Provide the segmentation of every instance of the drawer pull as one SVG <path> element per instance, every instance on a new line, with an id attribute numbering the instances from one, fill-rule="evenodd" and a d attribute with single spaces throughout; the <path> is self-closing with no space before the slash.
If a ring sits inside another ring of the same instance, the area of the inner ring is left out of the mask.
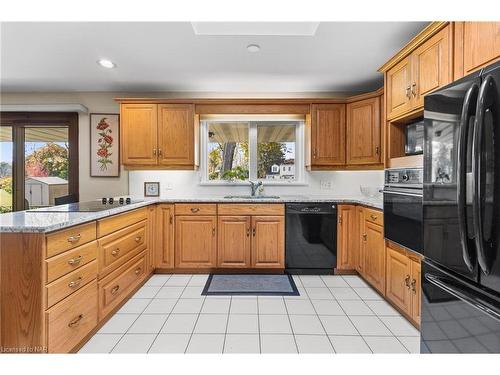
<path id="1" fill-rule="evenodd" d="M 73 243 L 78 242 L 81 238 L 81 234 L 76 234 L 78 235 L 71 236 L 67 238 L 67 240 L 69 243 Z"/>
<path id="2" fill-rule="evenodd" d="M 191 208 L 191 212 L 195 213 L 199 212 L 200 209 L 198 208 Z"/>
<path id="3" fill-rule="evenodd" d="M 111 289 L 110 293 L 113 295 L 117 293 L 120 288 L 120 287 L 121 286 L 117 285 Z"/>
<path id="4" fill-rule="evenodd" d="M 135 241 L 138 242 L 140 242 L 142 238 L 141 236 L 137 236 L 136 238 L 135 236 Z"/>
<path id="5" fill-rule="evenodd" d="M 71 281 L 68 285 L 68 287 L 73 288 L 77 287 L 81 284 L 82 278 L 83 277 L 80 277 L 76 279 L 77 280 Z"/>
<path id="6" fill-rule="evenodd" d="M 81 320 L 82 320 L 84 316 L 85 315 L 81 314 L 75 318 L 68 323 L 68 327 L 72 328 L 78 326 Z"/>
<path id="7" fill-rule="evenodd" d="M 120 253 L 120 249 L 118 248 L 114 250 L 110 253 L 114 256 L 116 256 Z"/>
<path id="8" fill-rule="evenodd" d="M 365 241 L 366 243 L 367 239 L 367 234 L 363 234 L 362 237 L 363 237 L 363 241 Z"/>
<path id="9" fill-rule="evenodd" d="M 377 216 L 373 214 L 370 214 L 370 216 L 372 220 L 376 220 L 377 218 Z"/>
<path id="10" fill-rule="evenodd" d="M 411 284 L 411 289 L 415 295 L 416 293 L 416 279 L 412 279 Z"/>
<path id="11" fill-rule="evenodd" d="M 410 277 L 408 274 L 405 279 L 405 285 L 409 290 L 410 288 Z"/>
<path id="12" fill-rule="evenodd" d="M 79 255 L 79 256 L 69 259 L 68 262 L 69 265 L 78 265 L 81 261 L 83 258 L 83 256 Z"/>
<path id="13" fill-rule="evenodd" d="M 139 275 L 141 271 L 141 268 L 140 267 L 136 269 L 135 272 L 136 275 Z"/>

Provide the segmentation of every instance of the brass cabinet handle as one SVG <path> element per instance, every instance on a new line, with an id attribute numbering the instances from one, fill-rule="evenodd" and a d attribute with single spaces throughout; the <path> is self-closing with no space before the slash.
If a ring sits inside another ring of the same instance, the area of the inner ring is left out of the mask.
<path id="1" fill-rule="evenodd" d="M 256 228 L 254 227 L 252 231 L 252 234 L 255 238 L 256 234 Z"/>
<path id="2" fill-rule="evenodd" d="M 317 156 L 316 148 L 315 150 L 314 148 L 313 154 L 313 158 L 316 158 Z"/>
<path id="3" fill-rule="evenodd" d="M 69 243 L 73 243 L 78 242 L 81 238 L 81 234 L 76 234 L 78 235 L 71 236 L 67 238 L 67 240 Z"/>
<path id="4" fill-rule="evenodd" d="M 363 234 L 362 237 L 363 237 L 363 241 L 365 241 L 366 243 L 367 239 L 367 234 Z"/>
<path id="5" fill-rule="evenodd" d="M 156 156 L 157 152 L 157 151 L 154 147 L 153 152 L 153 156 Z"/>
<path id="6" fill-rule="evenodd" d="M 114 250 L 111 252 L 111 255 L 116 256 L 120 253 L 120 249 L 118 248 Z"/>
<path id="7" fill-rule="evenodd" d="M 135 236 L 135 241 L 138 242 L 143 238 L 141 236 L 137 236 L 136 238 Z"/>
<path id="8" fill-rule="evenodd" d="M 246 234 L 248 238 L 250 235 L 250 228 L 248 227 L 246 231 Z"/>
<path id="9" fill-rule="evenodd" d="M 158 151 L 158 154 L 161 158 L 162 154 L 162 150 L 160 148 Z"/>
<path id="10" fill-rule="evenodd" d="M 81 284 L 82 278 L 83 277 L 78 277 L 76 280 L 72 281 L 68 284 L 68 287 L 73 288 L 77 287 Z"/>
<path id="11" fill-rule="evenodd" d="M 195 207 L 193 208 L 191 208 L 191 212 L 193 212 L 194 213 L 199 212 L 200 209 Z"/>
<path id="12" fill-rule="evenodd" d="M 339 216 L 338 219 L 338 224 L 342 224 L 342 216 Z"/>
<path id="13" fill-rule="evenodd" d="M 121 286 L 117 285 L 111 289 L 110 293 L 113 295 L 117 293 L 120 288 L 120 287 Z"/>
<path id="14" fill-rule="evenodd" d="M 406 88 L 406 95 L 405 95 L 409 100 L 411 97 L 411 87 L 409 84 Z"/>
<path id="15" fill-rule="evenodd" d="M 170 224 L 173 224 L 173 215 L 170 215 L 170 219 L 168 220 L 170 220 Z"/>
<path id="16" fill-rule="evenodd" d="M 415 81 L 412 85 L 411 92 L 412 96 L 415 97 L 416 97 L 417 93 L 416 92 L 416 84 Z"/>
<path id="17" fill-rule="evenodd" d="M 416 279 L 412 279 L 411 284 L 411 289 L 415 295 L 416 293 Z"/>
<path id="18" fill-rule="evenodd" d="M 376 155 L 380 154 L 379 153 L 379 146 L 376 146 L 375 151 Z"/>
<path id="19" fill-rule="evenodd" d="M 376 220 L 377 218 L 377 216 L 373 214 L 370 214 L 370 216 L 372 220 Z"/>
<path id="20" fill-rule="evenodd" d="M 216 230 L 214 226 L 212 229 L 212 236 L 215 236 L 216 232 Z"/>
<path id="21" fill-rule="evenodd" d="M 68 262 L 69 265 L 78 265 L 81 261 L 83 258 L 83 256 L 79 255 L 79 256 L 69 259 Z"/>
<path id="22" fill-rule="evenodd" d="M 82 320 L 84 316 L 82 313 L 75 318 L 71 320 L 68 324 L 68 327 L 72 328 L 78 326 L 81 320 Z"/>
<path id="23" fill-rule="evenodd" d="M 408 274 L 405 279 L 405 285 L 409 290 L 410 288 L 410 277 Z"/>
<path id="24" fill-rule="evenodd" d="M 139 275 L 139 274 L 141 271 L 141 267 L 139 267 L 135 270 L 135 274 L 138 275 Z"/>

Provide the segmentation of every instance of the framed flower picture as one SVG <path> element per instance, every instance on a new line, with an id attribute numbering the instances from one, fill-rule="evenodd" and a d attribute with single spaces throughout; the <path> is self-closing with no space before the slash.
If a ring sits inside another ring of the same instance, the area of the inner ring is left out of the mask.
<path id="1" fill-rule="evenodd" d="M 90 116 L 90 177 L 117 177 L 120 175 L 119 148 L 119 114 L 110 114 L 92 113 Z"/>

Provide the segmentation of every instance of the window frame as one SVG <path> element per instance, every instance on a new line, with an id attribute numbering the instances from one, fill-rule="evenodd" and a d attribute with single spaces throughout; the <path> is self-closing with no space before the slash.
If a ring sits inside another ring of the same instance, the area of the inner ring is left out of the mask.
<path id="1" fill-rule="evenodd" d="M 300 186 L 307 185 L 305 170 L 304 156 L 305 118 L 298 119 L 293 117 L 280 116 L 275 118 L 267 116 L 262 119 L 256 119 L 255 116 L 248 116 L 247 120 L 244 116 L 238 116 L 237 120 L 230 118 L 211 116 L 210 119 L 200 119 L 200 185 L 222 185 L 231 186 L 248 185 L 249 181 L 261 181 L 264 186 L 280 186 L 291 186 L 289 185 Z M 208 144 L 209 140 L 208 135 L 209 124 L 212 122 L 233 122 L 235 121 L 248 122 L 249 126 L 248 128 L 249 160 L 249 176 L 248 180 L 237 180 L 233 181 L 219 180 L 209 180 L 208 175 Z M 295 180 L 285 180 L 261 179 L 257 178 L 257 156 L 255 155 L 257 150 L 257 131 L 258 123 L 265 120 L 266 124 L 275 121 L 277 122 L 290 121 L 296 122 L 295 129 Z"/>
<path id="2" fill-rule="evenodd" d="M 79 152 L 78 148 L 79 144 L 78 113 L 74 112 L 0 112 L 0 126 L 8 126 L 12 128 L 13 155 L 12 175 L 13 179 L 13 196 L 12 211 L 20 211 L 24 210 L 25 188 L 24 182 L 25 174 L 24 133 L 24 128 L 43 127 L 68 127 L 69 160 L 68 177 L 68 194 L 73 195 L 79 201 Z"/>

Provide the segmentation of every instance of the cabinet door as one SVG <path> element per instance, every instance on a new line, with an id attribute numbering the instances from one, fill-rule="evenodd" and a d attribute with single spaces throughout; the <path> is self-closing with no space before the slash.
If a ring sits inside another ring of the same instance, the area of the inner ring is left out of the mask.
<path id="1" fill-rule="evenodd" d="M 382 227 L 365 220 L 365 232 L 366 236 L 365 245 L 365 276 L 368 282 L 383 294 L 385 293 L 385 248 L 383 231 Z"/>
<path id="2" fill-rule="evenodd" d="M 120 119 L 121 138 L 120 142 L 121 148 L 121 159 L 123 165 L 157 165 L 157 104 L 121 104 Z"/>
<path id="3" fill-rule="evenodd" d="M 175 216 L 175 266 L 179 268 L 212 268 L 216 267 L 217 246 L 216 229 L 217 220 L 215 216 Z"/>
<path id="4" fill-rule="evenodd" d="M 148 222 L 147 227 L 148 239 L 147 243 L 148 261 L 148 267 L 151 273 L 155 267 L 156 241 L 157 242 L 155 237 L 157 228 L 156 220 L 157 210 L 157 205 L 147 206 L 148 212 Z"/>
<path id="5" fill-rule="evenodd" d="M 312 122 L 311 126 L 312 138 L 312 166 L 326 166 L 341 165 L 345 164 L 345 104 L 318 104 L 312 106 Z"/>
<path id="6" fill-rule="evenodd" d="M 412 108 L 418 108 L 423 107 L 425 95 L 451 82 L 452 80 L 452 48 L 451 43 L 452 39 L 451 32 L 451 25 L 448 25 L 416 49 L 412 54 L 412 79 L 411 86 Z"/>
<path id="7" fill-rule="evenodd" d="M 250 251 L 250 244 L 251 220 L 250 216 L 218 216 L 218 238 L 217 261 L 218 267 L 233 268 L 249 268 L 251 256 Z"/>
<path id="8" fill-rule="evenodd" d="M 159 164 L 166 166 L 183 166 L 194 167 L 194 112 L 193 105 L 189 104 L 161 104 L 158 108 L 158 144 Z"/>
<path id="9" fill-rule="evenodd" d="M 420 325 L 421 313 L 421 264 L 420 260 L 411 259 L 411 294 L 412 292 L 411 316 L 416 323 Z"/>
<path id="10" fill-rule="evenodd" d="M 356 240 L 357 236 L 356 231 L 357 224 L 356 217 L 356 206 L 350 205 L 339 205 L 337 208 L 338 221 L 337 228 L 337 268 L 344 270 L 354 270 L 357 257 L 357 251 Z"/>
<path id="11" fill-rule="evenodd" d="M 252 267 L 257 268 L 284 268 L 284 216 L 252 216 L 252 228 L 251 261 Z"/>
<path id="12" fill-rule="evenodd" d="M 364 240 L 365 230 L 364 221 L 365 223 L 364 215 L 364 211 L 362 206 L 356 206 L 357 215 L 356 213 L 357 227 L 357 237 L 358 257 L 356 266 L 356 270 L 362 275 L 364 276 L 365 272 L 365 244 Z"/>
<path id="13" fill-rule="evenodd" d="M 397 64 L 386 73 L 386 84 L 385 86 L 386 90 L 385 95 L 387 95 L 386 102 L 387 118 L 392 119 L 410 110 L 411 106 L 410 102 L 411 78 L 411 60 L 409 56 Z"/>
<path id="14" fill-rule="evenodd" d="M 494 62 L 500 59 L 500 22 L 464 22 L 463 25 L 463 75 L 466 75 Z M 458 55 L 454 58 L 460 58 Z"/>
<path id="15" fill-rule="evenodd" d="M 156 221 L 157 225 L 157 229 L 155 234 L 156 238 L 155 255 L 155 267 L 160 268 L 174 268 L 174 205 L 168 204 L 160 204 L 157 208 L 157 217 Z"/>
<path id="16" fill-rule="evenodd" d="M 386 298 L 391 301 L 403 311 L 409 315 L 411 314 L 411 299 L 412 297 L 410 293 L 411 273 L 410 260 L 406 255 L 404 250 L 399 251 L 388 246 L 387 245 L 386 252 L 387 259 L 386 260 Z"/>
<path id="17" fill-rule="evenodd" d="M 381 162 L 380 153 L 381 135 L 380 137 L 380 97 L 376 97 L 352 103 L 347 104 L 347 148 L 346 153 L 347 155 L 346 164 L 378 164 Z"/>

